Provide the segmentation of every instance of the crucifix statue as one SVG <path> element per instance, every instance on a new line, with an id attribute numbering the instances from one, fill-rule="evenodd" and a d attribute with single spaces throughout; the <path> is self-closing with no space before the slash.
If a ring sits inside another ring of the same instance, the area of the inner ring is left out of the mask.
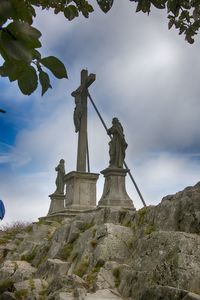
<path id="1" fill-rule="evenodd" d="M 95 74 L 92 74 L 92 73 L 88 75 L 88 71 L 86 70 L 82 70 L 81 73 L 81 83 L 79 87 L 74 91 L 73 91 L 71 95 L 75 98 L 75 102 L 74 119 L 75 131 L 78 132 L 78 143 L 77 162 L 77 166 L 76 170 L 80 172 L 86 172 L 86 161 L 88 157 L 87 158 L 88 154 L 87 148 L 88 149 L 87 127 L 87 94 L 88 96 L 87 90 L 90 85 L 94 82 L 96 78 Z"/>

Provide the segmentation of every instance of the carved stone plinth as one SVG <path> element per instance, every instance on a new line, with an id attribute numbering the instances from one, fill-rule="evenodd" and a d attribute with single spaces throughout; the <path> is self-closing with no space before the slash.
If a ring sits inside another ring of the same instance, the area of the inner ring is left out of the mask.
<path id="1" fill-rule="evenodd" d="M 125 182 L 125 178 L 128 171 L 128 170 L 121 168 L 108 168 L 100 172 L 104 175 L 105 179 L 103 194 L 98 204 L 98 206 L 112 206 L 130 208 L 134 208 L 133 202 L 132 201 L 128 195 L 126 191 Z"/>
<path id="2" fill-rule="evenodd" d="M 67 209 L 71 209 L 84 210 L 96 207 L 96 183 L 98 179 L 99 175 L 100 174 L 93 173 L 89 173 L 73 171 L 65 175 L 66 192 L 65 201 L 65 208 Z"/>
<path id="3" fill-rule="evenodd" d="M 64 201 L 65 195 L 63 194 L 57 194 L 55 193 L 48 196 L 51 198 L 51 201 L 49 210 L 48 215 L 55 213 L 59 211 L 62 211 L 64 208 Z"/>

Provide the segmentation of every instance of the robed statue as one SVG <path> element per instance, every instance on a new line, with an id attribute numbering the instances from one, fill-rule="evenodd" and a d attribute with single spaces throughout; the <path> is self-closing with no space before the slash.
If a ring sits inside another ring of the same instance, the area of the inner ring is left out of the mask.
<path id="1" fill-rule="evenodd" d="M 57 175 L 55 183 L 56 183 L 56 192 L 55 190 L 54 194 L 64 194 L 64 184 L 65 168 L 64 163 L 65 163 L 64 159 L 61 159 L 58 165 L 55 169 L 57 171 Z"/>
<path id="2" fill-rule="evenodd" d="M 109 166 L 110 168 L 114 167 L 115 168 L 123 168 L 123 164 L 125 157 L 125 151 L 128 145 L 125 140 L 124 134 L 123 132 L 123 128 L 121 124 L 117 118 L 113 118 L 112 121 L 112 127 L 107 130 L 108 135 L 111 137 L 111 141 L 109 143 L 109 153 L 110 157 Z"/>

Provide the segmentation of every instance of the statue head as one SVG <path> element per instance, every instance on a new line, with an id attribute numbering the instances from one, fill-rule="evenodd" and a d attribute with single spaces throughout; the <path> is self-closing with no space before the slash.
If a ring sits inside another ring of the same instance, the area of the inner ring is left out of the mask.
<path id="1" fill-rule="evenodd" d="M 65 162 L 64 159 L 61 159 L 60 162 L 62 164 L 66 163 Z"/>
<path id="2" fill-rule="evenodd" d="M 114 125 L 118 123 L 119 122 L 118 118 L 114 117 L 112 120 L 112 124 Z"/>

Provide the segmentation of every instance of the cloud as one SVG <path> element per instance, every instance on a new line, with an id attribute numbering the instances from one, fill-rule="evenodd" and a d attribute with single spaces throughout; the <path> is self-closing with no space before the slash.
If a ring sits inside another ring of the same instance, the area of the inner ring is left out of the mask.
<path id="1" fill-rule="evenodd" d="M 158 204 L 164 196 L 169 194 L 173 194 L 183 189 L 187 186 L 196 184 L 199 180 L 200 176 L 200 172 L 198 164 L 199 163 L 197 157 L 194 158 L 193 155 L 189 155 L 166 152 L 152 154 L 147 157 L 145 157 L 141 160 L 135 162 L 135 164 L 132 163 L 131 168 L 133 171 L 133 176 L 138 184 L 139 187 L 147 204 Z M 133 187 L 129 179 L 127 186 L 130 193 L 135 201 L 137 208 L 141 207 L 141 202 L 138 196 L 134 190 L 133 194 Z"/>
<path id="2" fill-rule="evenodd" d="M 15 165 L 20 166 L 25 164 L 29 161 L 29 157 L 25 156 L 24 153 L 22 153 L 16 150 L 16 148 L 12 146 L 5 143 L 1 143 L 0 141 L 0 164 L 9 164 L 14 166 Z"/>
<path id="3" fill-rule="evenodd" d="M 1 189 L 0 192 L 1 193 L 0 197 L 4 202 L 6 210 L 5 218 L 1 223 L 1 225 L 17 221 L 29 221 L 27 222 L 36 221 L 38 217 L 46 215 L 48 211 L 48 206 L 50 202 L 48 198 L 48 194 L 52 191 L 50 187 L 49 180 L 49 173 L 40 173 L 34 173 L 30 174 L 18 175 L 12 173 L 0 174 Z"/>
<path id="4" fill-rule="evenodd" d="M 73 29 L 76 22 L 70 22 L 65 18 L 63 14 L 55 15 L 53 11 L 54 10 L 47 10 L 49 11 L 38 9 L 36 9 L 36 13 L 37 15 L 34 21 L 34 26 L 40 30 L 42 34 L 41 43 L 42 41 L 43 48 L 42 46 L 42 51 L 45 55 L 49 55 L 50 52 L 54 51 L 55 48 L 59 49 L 58 48 L 61 43 L 63 43 L 63 37 L 70 35 L 70 33 Z"/>

